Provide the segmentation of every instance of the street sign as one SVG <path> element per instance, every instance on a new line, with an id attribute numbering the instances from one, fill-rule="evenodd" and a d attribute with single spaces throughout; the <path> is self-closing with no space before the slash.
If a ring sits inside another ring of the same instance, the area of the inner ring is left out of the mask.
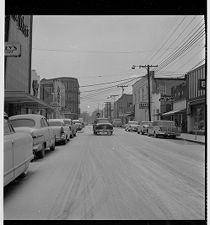
<path id="1" fill-rule="evenodd" d="M 140 102 L 139 105 L 139 109 L 143 109 L 148 108 L 148 102 Z"/>
<path id="2" fill-rule="evenodd" d="M 5 56 L 16 57 L 22 56 L 21 55 L 21 51 L 20 44 L 18 43 L 12 43 L 6 42 L 5 45 Z"/>

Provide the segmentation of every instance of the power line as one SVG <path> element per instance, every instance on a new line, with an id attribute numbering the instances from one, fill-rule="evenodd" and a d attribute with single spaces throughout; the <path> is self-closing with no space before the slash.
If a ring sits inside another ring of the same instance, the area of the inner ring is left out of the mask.
<path id="1" fill-rule="evenodd" d="M 158 51 L 154 54 L 153 54 L 149 60 L 150 63 L 151 61 L 159 52 L 162 48 L 168 41 L 178 28 L 178 26 L 179 28 L 182 23 L 183 23 L 184 19 L 185 21 L 186 15 L 182 20 L 175 28 L 164 43 L 162 44 Z"/>
<path id="2" fill-rule="evenodd" d="M 110 82 L 106 82 L 93 84 L 89 85 L 79 86 L 82 87 L 87 87 L 101 85 L 108 84 L 115 83 L 128 80 L 133 79 L 131 78 L 126 78 L 128 79 L 123 79 Z"/>
<path id="3" fill-rule="evenodd" d="M 180 34 L 182 35 L 178 34 L 176 39 L 172 41 L 170 45 L 168 46 L 169 50 L 171 46 L 175 43 L 176 43 L 177 40 L 181 38 L 180 37 L 184 34 L 184 32 L 186 29 L 186 27 L 187 29 L 196 17 L 195 15 L 192 20 L 189 22 L 191 23 L 189 23 L 182 29 L 180 33 L 182 33 Z M 160 58 L 166 53 L 164 52 L 158 57 Z M 188 33 L 185 38 L 190 34 Z M 198 25 L 200 24 L 196 25 L 196 28 Z M 192 32 L 191 30 L 190 32 Z"/>
<path id="4" fill-rule="evenodd" d="M 183 54 L 187 49 L 194 45 L 199 39 L 203 37 L 203 35 L 205 34 L 205 31 L 203 29 L 201 31 L 199 31 L 199 33 L 196 34 L 194 37 L 192 37 L 195 34 L 191 35 L 191 37 L 190 38 L 189 37 L 187 41 L 185 41 L 185 43 L 182 44 L 175 52 L 173 52 L 168 58 L 162 61 L 159 65 L 160 67 L 156 70 L 157 71 L 161 70 L 163 68 L 170 64 L 172 61 L 174 61 L 176 58 L 178 58 L 181 54 Z M 191 40 L 189 40 L 190 38 L 193 38 Z M 187 42 L 189 40 L 189 42 Z"/>

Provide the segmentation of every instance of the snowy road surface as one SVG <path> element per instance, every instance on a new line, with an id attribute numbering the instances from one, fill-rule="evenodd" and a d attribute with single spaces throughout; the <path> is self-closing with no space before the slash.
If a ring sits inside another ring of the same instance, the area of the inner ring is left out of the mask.
<path id="1" fill-rule="evenodd" d="M 73 138 L 67 145 L 56 146 L 55 152 L 48 152 L 45 158 L 36 160 L 30 164 L 30 169 L 28 175 L 23 179 L 19 179 L 4 188 L 4 219 L 12 219 L 33 220 L 40 219 L 44 220 L 95 219 L 112 219 L 169 220 L 205 220 L 205 146 L 181 140 L 156 138 L 139 135 L 136 133 L 125 132 L 124 129 L 116 129 L 112 136 L 92 135 L 92 126 L 86 126 L 83 132 L 77 133 L 77 137 Z"/>

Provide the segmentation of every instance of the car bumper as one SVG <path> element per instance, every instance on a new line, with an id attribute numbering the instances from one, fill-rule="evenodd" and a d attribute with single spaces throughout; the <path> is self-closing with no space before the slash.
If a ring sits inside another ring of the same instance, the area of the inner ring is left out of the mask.
<path id="1" fill-rule="evenodd" d="M 170 132 L 171 133 L 167 132 L 160 132 L 157 134 L 167 136 L 180 136 L 180 133 Z"/>
<path id="2" fill-rule="evenodd" d="M 95 132 L 99 133 L 103 133 L 112 132 L 114 131 L 111 129 L 99 129 L 95 130 Z"/>

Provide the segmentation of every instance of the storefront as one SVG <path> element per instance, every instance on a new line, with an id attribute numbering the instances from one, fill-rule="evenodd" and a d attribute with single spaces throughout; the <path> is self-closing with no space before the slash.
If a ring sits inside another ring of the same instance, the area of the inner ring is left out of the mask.
<path id="1" fill-rule="evenodd" d="M 35 114 L 39 114 L 43 115 L 47 118 L 55 118 L 55 113 L 56 113 L 55 109 L 39 99 L 27 93 L 19 91 L 5 91 L 5 95 L 4 97 L 5 101 L 4 110 L 8 115 L 9 116 L 21 114 L 28 114 L 30 113 Z"/>
<path id="2" fill-rule="evenodd" d="M 188 93 L 187 98 L 187 129 L 189 133 L 195 133 L 204 135 L 205 134 L 206 126 L 206 119 L 205 121 L 206 115 L 206 71 L 205 64 L 191 71 L 186 75 L 187 89 Z"/>

